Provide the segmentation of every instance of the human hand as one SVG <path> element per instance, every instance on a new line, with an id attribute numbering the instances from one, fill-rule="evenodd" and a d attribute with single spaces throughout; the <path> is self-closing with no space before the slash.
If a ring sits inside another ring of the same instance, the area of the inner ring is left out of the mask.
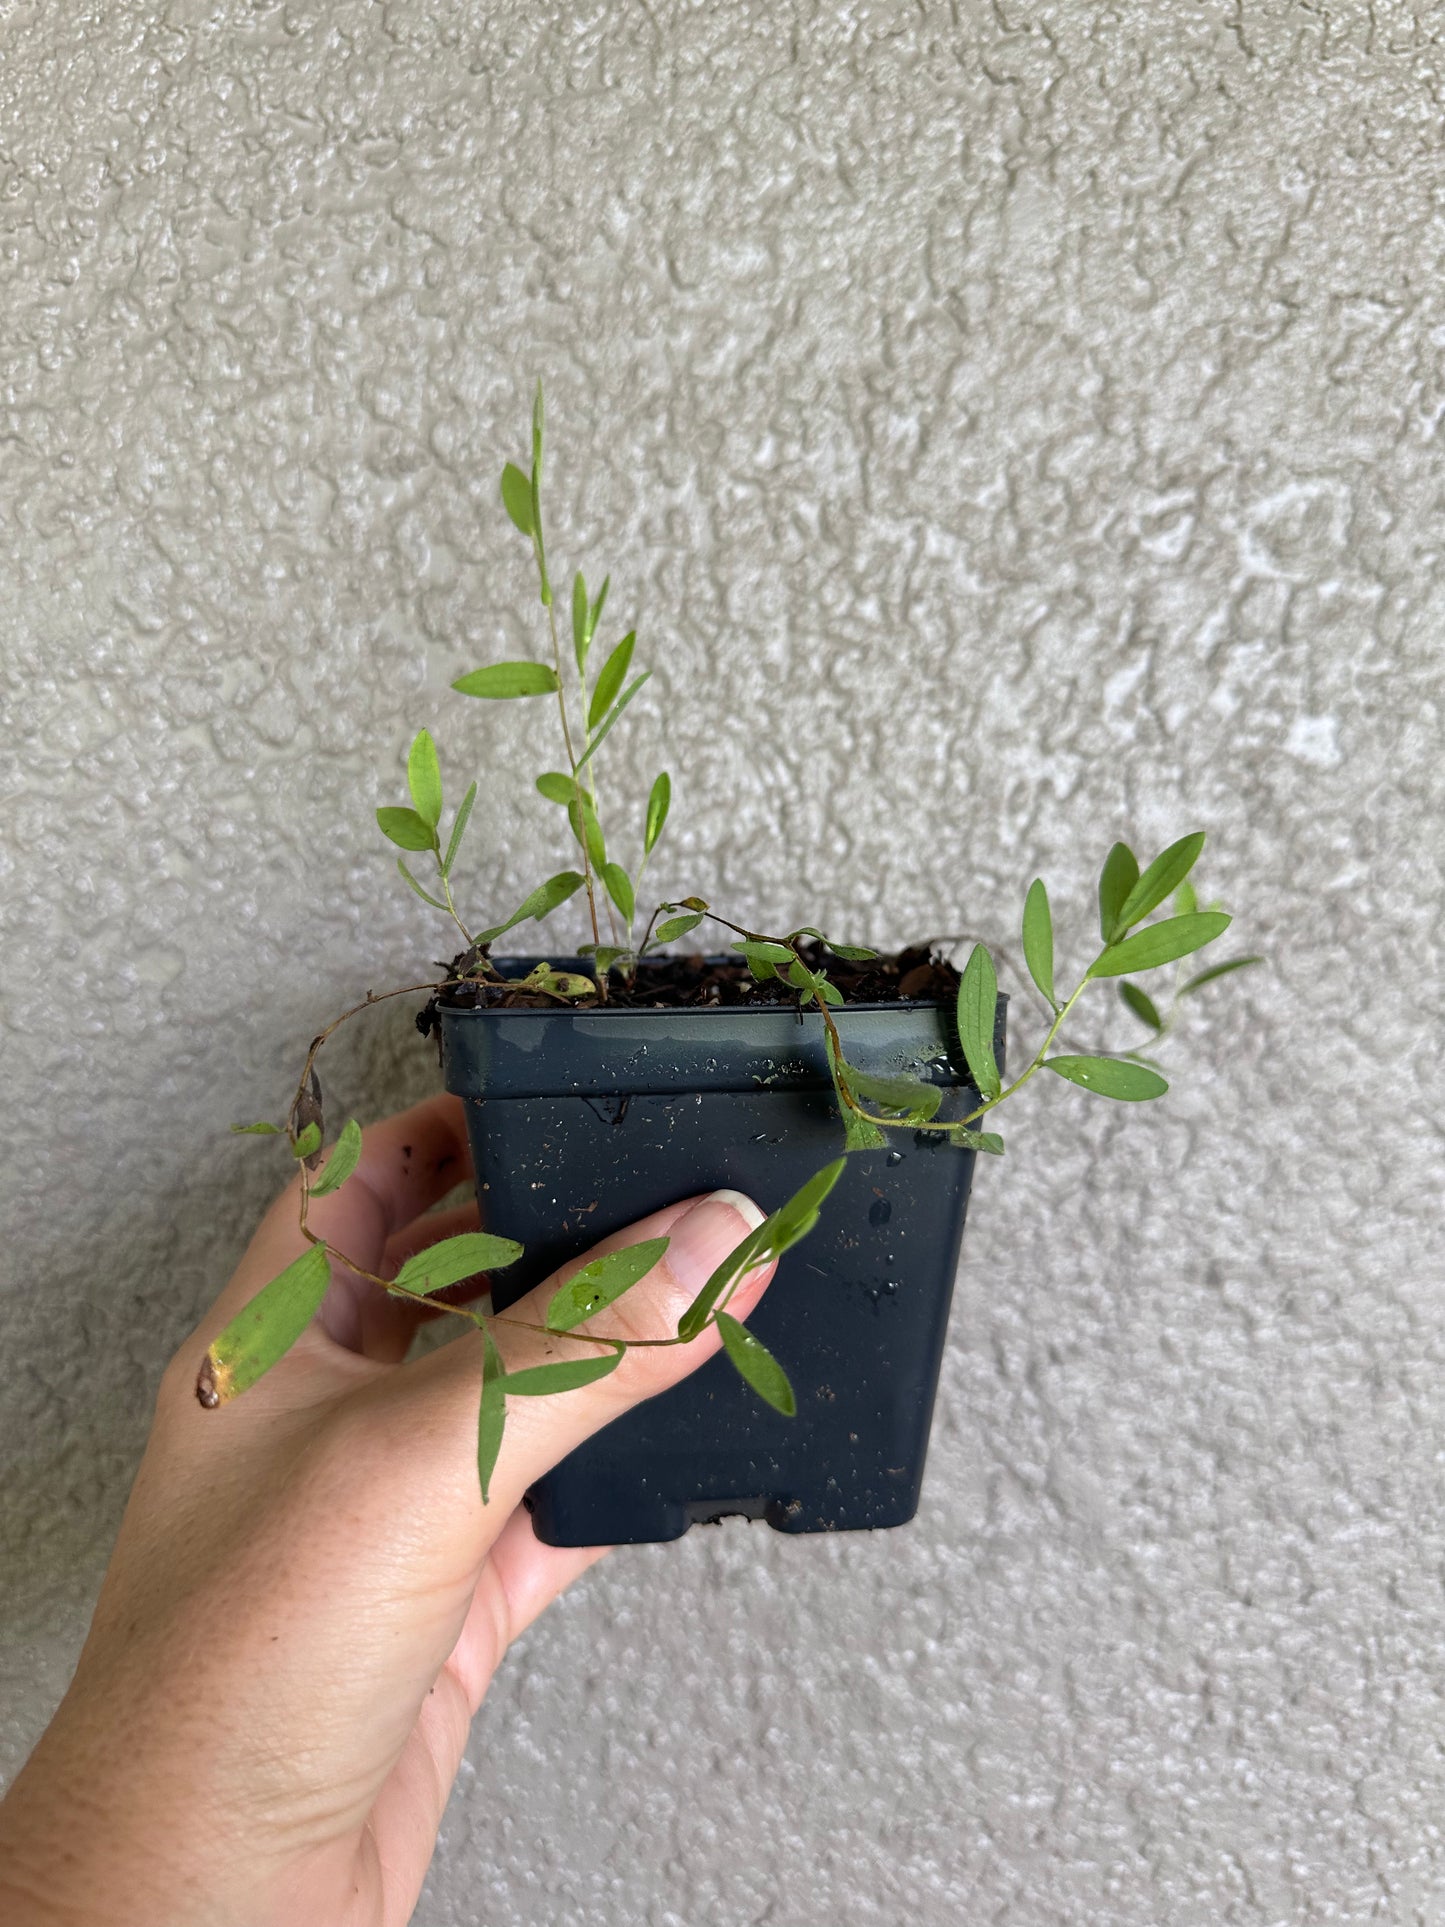
<path id="1" fill-rule="evenodd" d="M 550 1548 L 536 1540 L 520 1497 L 535 1479 L 621 1411 L 682 1378 L 718 1349 L 715 1327 L 687 1346 L 629 1350 L 616 1372 L 575 1393 L 511 1401 L 488 1506 L 481 1505 L 475 1451 L 482 1345 L 476 1330 L 424 1357 L 402 1363 L 424 1308 L 391 1297 L 349 1274 L 336 1274 L 319 1318 L 270 1374 L 237 1401 L 208 1412 L 195 1399 L 196 1368 L 209 1341 L 302 1247 L 294 1182 L 272 1206 L 225 1291 L 164 1373 L 151 1435 L 71 1689 L 0 1811 L 0 1913 L 17 1927 L 195 1927 L 399 1927 L 411 1918 L 473 1715 L 508 1644 L 604 1550 Z M 367 1131 L 359 1168 L 339 1192 L 311 1204 L 310 1225 L 363 1267 L 389 1276 L 416 1249 L 476 1225 L 475 1207 L 422 1216 L 470 1169 L 459 1101 L 438 1097 Z M 650 1275 L 587 1328 L 622 1338 L 667 1335 L 707 1277 L 764 1214 L 734 1191 L 672 1205 L 597 1246 L 599 1252 L 666 1234 L 671 1246 Z M 492 1328 L 509 1372 L 555 1354 L 556 1340 L 500 1322 Z M 772 1275 L 766 1264 L 740 1284 L 731 1307 L 745 1318 Z M 538 1324 L 561 1273 L 513 1309 Z"/>

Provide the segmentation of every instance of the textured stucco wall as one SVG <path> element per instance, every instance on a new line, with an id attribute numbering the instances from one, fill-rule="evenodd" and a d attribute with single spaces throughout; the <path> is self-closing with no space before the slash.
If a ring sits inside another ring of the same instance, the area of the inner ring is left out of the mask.
<path id="1" fill-rule="evenodd" d="M 276 1171 L 226 1120 L 271 1110 L 319 1018 L 440 951 L 369 827 L 420 722 L 485 789 L 471 877 L 480 903 L 507 903 L 559 854 L 529 773 L 549 760 L 546 718 L 447 696 L 453 674 L 536 637 L 523 559 L 494 499 L 537 372 L 550 385 L 556 554 L 612 582 L 658 673 L 637 718 L 634 792 L 665 757 L 682 812 L 657 883 L 886 939 L 969 926 L 1007 936 L 1036 867 L 1078 919 L 1102 848 L 1204 825 L 1244 943 L 1271 955 L 1179 1040 L 1177 1089 L 1153 1117 L 1042 1090 L 978 1185 L 922 1517 L 901 1534 L 794 1543 L 740 1523 L 613 1559 L 525 1638 L 481 1716 L 419 1918 L 428 1927 L 1154 1923 L 1445 1921 L 1445 1354 L 1439 1113 L 1445 178 L 1440 10 L 1392 3 L 938 4 L 384 5 L 355 0 L 12 0 L 0 10 L 0 562 L 3 566 L 4 1196 L 1 1764 L 12 1771 L 64 1687 L 168 1352 L 229 1269 Z M 435 1071 L 400 1015 L 341 1053 L 331 1081 L 366 1116 L 426 1089 Z"/>

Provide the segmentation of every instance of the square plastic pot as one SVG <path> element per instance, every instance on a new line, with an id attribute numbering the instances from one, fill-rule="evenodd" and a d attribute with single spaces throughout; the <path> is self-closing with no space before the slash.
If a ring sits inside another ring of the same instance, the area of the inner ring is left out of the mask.
<path id="1" fill-rule="evenodd" d="M 720 1354 L 678 1385 L 614 1421 L 541 1480 L 527 1496 L 538 1538 L 565 1546 L 670 1541 L 696 1523 L 739 1513 L 791 1533 L 896 1527 L 915 1516 L 975 1156 L 934 1133 L 897 1131 L 885 1150 L 853 1153 L 814 1230 L 786 1255 L 749 1324 L 787 1371 L 798 1398 L 792 1420 L 764 1405 Z M 732 1186 L 772 1211 L 843 1148 L 820 1016 L 785 1006 L 667 1010 L 441 1008 L 439 1025 L 446 1087 L 464 1100 L 483 1223 L 526 1246 L 525 1256 L 492 1281 L 498 1311 L 611 1232 L 683 1197 Z M 946 1088 L 939 1117 L 964 1116 L 977 1102 L 959 1048 L 951 1009 L 937 1001 L 844 1006 L 835 1013 L 847 1060 L 870 1072 L 910 1071 Z M 1006 999 L 1000 999 L 995 1050 L 1002 1063 Z M 525 975 L 535 959 L 503 961 L 507 976 Z"/>

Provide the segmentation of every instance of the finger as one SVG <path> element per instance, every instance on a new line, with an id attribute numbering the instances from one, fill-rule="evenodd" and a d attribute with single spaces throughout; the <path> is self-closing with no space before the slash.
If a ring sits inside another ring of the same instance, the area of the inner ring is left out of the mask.
<path id="1" fill-rule="evenodd" d="M 389 1241 L 471 1172 L 461 1101 L 449 1095 L 442 1093 L 364 1130 L 361 1155 L 354 1173 L 336 1193 L 310 1203 L 309 1226 L 362 1268 L 376 1271 Z M 269 1209 L 236 1270 L 199 1329 L 207 1336 L 220 1329 L 270 1280 L 305 1249 L 306 1242 L 299 1229 L 299 1177 L 282 1192 Z"/>
<path id="2" fill-rule="evenodd" d="M 433 1304 L 391 1295 L 339 1265 L 319 1314 L 324 1331 L 337 1343 L 378 1362 L 395 1363 L 405 1358 L 419 1325 L 447 1315 L 443 1305 L 466 1303 L 484 1293 L 485 1282 L 471 1279 L 437 1294 Z M 478 1227 L 479 1213 L 475 1199 L 443 1211 L 427 1211 L 389 1239 L 377 1268 L 380 1276 L 391 1278 L 409 1258 L 435 1243 Z"/>
<path id="3" fill-rule="evenodd" d="M 648 1275 L 584 1328 L 597 1336 L 673 1340 L 678 1319 L 712 1273 L 764 1216 L 752 1201 L 731 1190 L 672 1205 L 608 1239 L 540 1285 L 494 1321 L 491 1328 L 509 1373 L 547 1362 L 596 1355 L 596 1350 L 573 1338 L 526 1328 L 542 1326 L 550 1298 L 573 1271 L 596 1256 L 654 1237 L 668 1236 L 670 1247 Z M 611 1375 L 575 1391 L 547 1397 L 513 1397 L 507 1400 L 505 1429 L 481 1536 L 485 1545 L 533 1482 L 583 1440 L 628 1408 L 687 1376 L 719 1348 L 715 1326 L 690 1343 L 632 1349 Z M 470 1335 L 404 1367 L 384 1384 L 368 1388 L 365 1398 L 379 1409 L 377 1423 L 396 1426 L 404 1439 L 416 1440 L 422 1427 L 431 1432 L 432 1460 L 469 1482 L 468 1500 L 475 1498 L 475 1444 L 481 1361 L 480 1339 Z M 746 1318 L 772 1275 L 773 1263 L 756 1268 L 738 1288 L 729 1309 Z"/>

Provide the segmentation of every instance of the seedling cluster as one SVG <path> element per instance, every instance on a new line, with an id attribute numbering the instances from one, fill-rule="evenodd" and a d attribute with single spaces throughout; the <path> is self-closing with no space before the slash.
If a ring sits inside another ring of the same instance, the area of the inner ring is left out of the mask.
<path id="1" fill-rule="evenodd" d="M 475 1231 L 444 1240 L 411 1258 L 391 1279 L 367 1271 L 311 1228 L 309 1204 L 344 1185 L 361 1159 L 361 1127 L 347 1120 L 325 1161 L 317 1053 L 341 1023 L 383 999 L 375 995 L 338 1018 L 312 1042 L 286 1122 L 232 1126 L 238 1131 L 286 1136 L 300 1173 L 300 1225 L 308 1249 L 260 1292 L 212 1343 L 199 1370 L 196 1395 L 210 1408 L 244 1392 L 286 1353 L 319 1309 L 335 1261 L 394 1295 L 427 1301 L 476 1325 L 483 1341 L 477 1458 L 484 1502 L 502 1441 L 508 1398 L 563 1394 L 614 1372 L 630 1348 L 692 1343 L 713 1324 L 728 1358 L 760 1398 L 790 1417 L 797 1405 L 784 1368 L 727 1308 L 750 1271 L 781 1256 L 812 1229 L 850 1154 L 882 1148 L 890 1132 L 937 1133 L 964 1151 L 1003 1152 L 991 1115 L 1043 1070 L 1097 1095 L 1120 1101 L 1152 1101 L 1169 1088 L 1155 1061 L 1137 1049 L 1105 1056 L 1056 1048 L 1081 997 L 1109 979 L 1156 1044 L 1172 1029 L 1181 1003 L 1208 983 L 1260 960 L 1239 956 L 1177 979 L 1166 1012 L 1131 978 L 1190 958 L 1221 937 L 1231 919 L 1218 905 L 1199 906 L 1190 876 L 1206 841 L 1203 831 L 1183 836 L 1143 867 L 1124 842 L 1112 845 L 1098 880 L 1099 948 L 1066 997 L 1056 991 L 1054 923 L 1046 886 L 1033 880 L 1022 914 L 1022 958 L 1047 1013 L 1045 1035 L 1021 1072 L 1005 1084 L 993 1051 L 998 981 L 989 948 L 975 942 L 958 980 L 956 1033 L 979 1100 L 962 1120 L 938 1117 L 945 1088 L 912 1075 L 872 1075 L 846 1060 L 834 1012 L 846 1000 L 826 961 L 867 962 L 874 950 L 832 940 L 810 925 L 771 935 L 734 923 L 697 895 L 659 902 L 638 931 L 638 909 L 647 866 L 668 821 L 673 786 L 665 771 L 650 786 L 633 870 L 619 860 L 598 778 L 603 745 L 652 672 L 633 673 L 636 632 L 628 629 L 592 666 L 611 578 L 592 596 L 580 571 L 572 577 L 570 664 L 559 634 L 543 519 L 544 411 L 540 383 L 532 410 L 530 467 L 504 466 L 500 490 L 507 516 L 531 546 L 551 660 L 502 661 L 474 669 L 452 684 L 464 696 L 489 701 L 555 698 L 565 767 L 537 777 L 538 792 L 564 813 L 578 864 L 548 877 L 503 921 L 473 930 L 457 906 L 452 879 L 478 791 L 469 785 L 442 841 L 445 800 L 438 749 L 426 728 L 416 734 L 406 763 L 410 804 L 377 809 L 377 825 L 398 850 L 397 868 L 412 892 L 455 925 L 465 947 L 444 979 L 384 993 L 483 991 L 569 1006 L 601 1006 L 637 985 L 652 956 L 709 922 L 731 933 L 730 949 L 755 984 L 786 984 L 800 1009 L 820 1014 L 841 1125 L 841 1153 L 735 1248 L 666 1335 L 632 1341 L 591 1333 L 584 1327 L 648 1274 L 667 1250 L 665 1237 L 629 1246 L 582 1265 L 554 1292 L 539 1323 L 439 1296 L 517 1261 L 523 1247 L 503 1236 Z M 507 978 L 490 953 L 496 941 L 527 920 L 541 922 L 582 891 L 591 935 L 577 950 L 589 971 L 558 969 L 544 961 L 522 978 Z M 508 1372 L 494 1335 L 497 1325 L 522 1326 L 578 1353 Z M 423 882 L 407 860 L 431 861 Z"/>

